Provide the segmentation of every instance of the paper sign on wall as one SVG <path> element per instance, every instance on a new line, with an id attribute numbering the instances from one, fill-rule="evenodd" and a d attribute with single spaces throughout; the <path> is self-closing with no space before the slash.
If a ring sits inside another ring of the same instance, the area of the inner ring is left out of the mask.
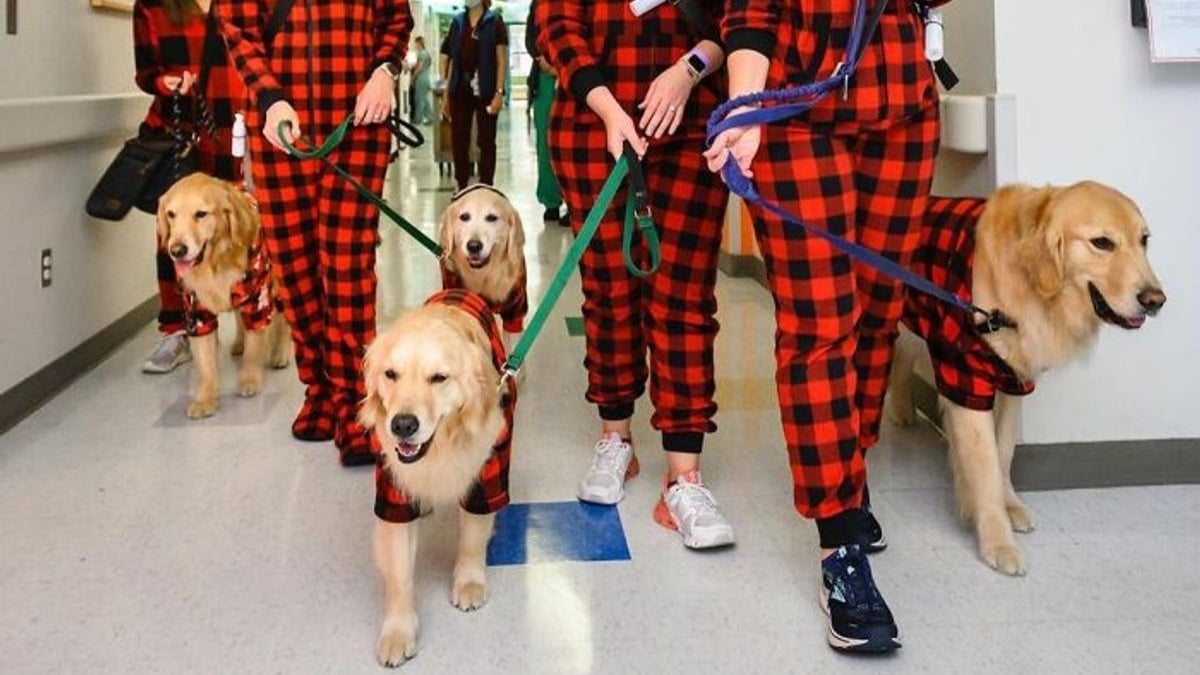
<path id="1" fill-rule="evenodd" d="M 1200 0 L 1146 0 L 1152 62 L 1160 62 L 1200 61 Z"/>

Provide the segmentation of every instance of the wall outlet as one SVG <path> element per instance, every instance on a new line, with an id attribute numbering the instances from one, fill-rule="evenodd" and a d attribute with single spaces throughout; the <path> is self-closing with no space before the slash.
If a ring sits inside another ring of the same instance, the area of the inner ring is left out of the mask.
<path id="1" fill-rule="evenodd" d="M 52 282 L 52 249 L 43 249 L 41 253 L 40 262 L 40 266 L 41 288 L 51 287 Z"/>

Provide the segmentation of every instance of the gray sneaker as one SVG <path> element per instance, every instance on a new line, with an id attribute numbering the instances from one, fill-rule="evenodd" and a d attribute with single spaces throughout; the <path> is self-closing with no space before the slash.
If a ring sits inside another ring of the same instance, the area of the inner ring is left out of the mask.
<path id="1" fill-rule="evenodd" d="M 191 360 L 192 356 L 186 335 L 183 331 L 161 337 L 150 357 L 142 364 L 142 370 L 146 373 L 161 374 L 170 372 L 180 365 Z"/>
<path id="2" fill-rule="evenodd" d="M 686 547 L 693 549 L 703 549 L 732 545 L 735 540 L 732 527 L 720 511 L 717 502 L 711 492 L 704 484 L 698 470 L 679 475 L 664 491 L 653 513 L 655 521 L 667 528 L 678 531 Z"/>
<path id="3" fill-rule="evenodd" d="M 622 500 L 625 494 L 623 486 L 626 481 L 637 475 L 639 468 L 631 444 L 622 439 L 618 433 L 608 433 L 595 446 L 592 464 L 577 488 L 577 495 L 580 500 L 591 503 L 606 505 L 616 504 Z"/>

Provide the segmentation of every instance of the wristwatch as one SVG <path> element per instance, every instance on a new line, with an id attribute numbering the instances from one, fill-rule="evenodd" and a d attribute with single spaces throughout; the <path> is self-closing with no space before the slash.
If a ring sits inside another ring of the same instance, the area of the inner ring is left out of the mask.
<path id="1" fill-rule="evenodd" d="M 402 71 L 395 63 L 389 61 L 381 64 L 378 68 L 384 70 L 387 75 L 394 81 L 398 81 L 401 77 Z"/>
<path id="2" fill-rule="evenodd" d="M 697 82 L 703 78 L 708 65 L 704 58 L 697 50 L 693 50 L 686 55 L 681 61 L 687 69 L 689 73 Z"/>

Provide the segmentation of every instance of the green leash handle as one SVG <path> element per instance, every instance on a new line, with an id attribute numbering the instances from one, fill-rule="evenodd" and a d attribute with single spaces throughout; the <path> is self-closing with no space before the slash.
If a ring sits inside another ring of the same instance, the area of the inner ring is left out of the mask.
<path id="1" fill-rule="evenodd" d="M 287 140 L 285 133 L 292 126 L 285 120 L 280 122 L 277 128 L 277 132 L 280 143 L 288 154 L 302 160 L 320 159 L 354 187 L 360 195 L 375 206 L 402 229 L 417 240 L 422 246 L 439 258 L 443 255 L 443 250 L 439 244 L 393 209 L 375 193 L 368 189 L 349 173 L 329 159 L 329 155 L 342 143 L 353 121 L 353 117 L 349 116 L 318 146 L 309 145 L 308 149 L 302 149 Z M 423 141 L 423 137 L 417 129 L 393 119 L 388 125 L 389 130 L 404 143 L 414 142 L 418 145 Z M 398 132 L 400 123 L 408 126 L 414 137 L 407 137 Z"/>
<path id="2" fill-rule="evenodd" d="M 640 279 L 646 279 L 657 270 L 661 262 L 660 245 L 657 230 L 653 224 L 648 192 L 641 162 L 630 144 L 626 142 L 623 148 L 623 159 L 629 168 L 630 188 L 627 199 L 622 242 L 622 253 L 625 266 L 631 274 Z M 648 268 L 643 269 L 633 260 L 632 248 L 635 225 L 645 241 L 650 258 Z"/>

